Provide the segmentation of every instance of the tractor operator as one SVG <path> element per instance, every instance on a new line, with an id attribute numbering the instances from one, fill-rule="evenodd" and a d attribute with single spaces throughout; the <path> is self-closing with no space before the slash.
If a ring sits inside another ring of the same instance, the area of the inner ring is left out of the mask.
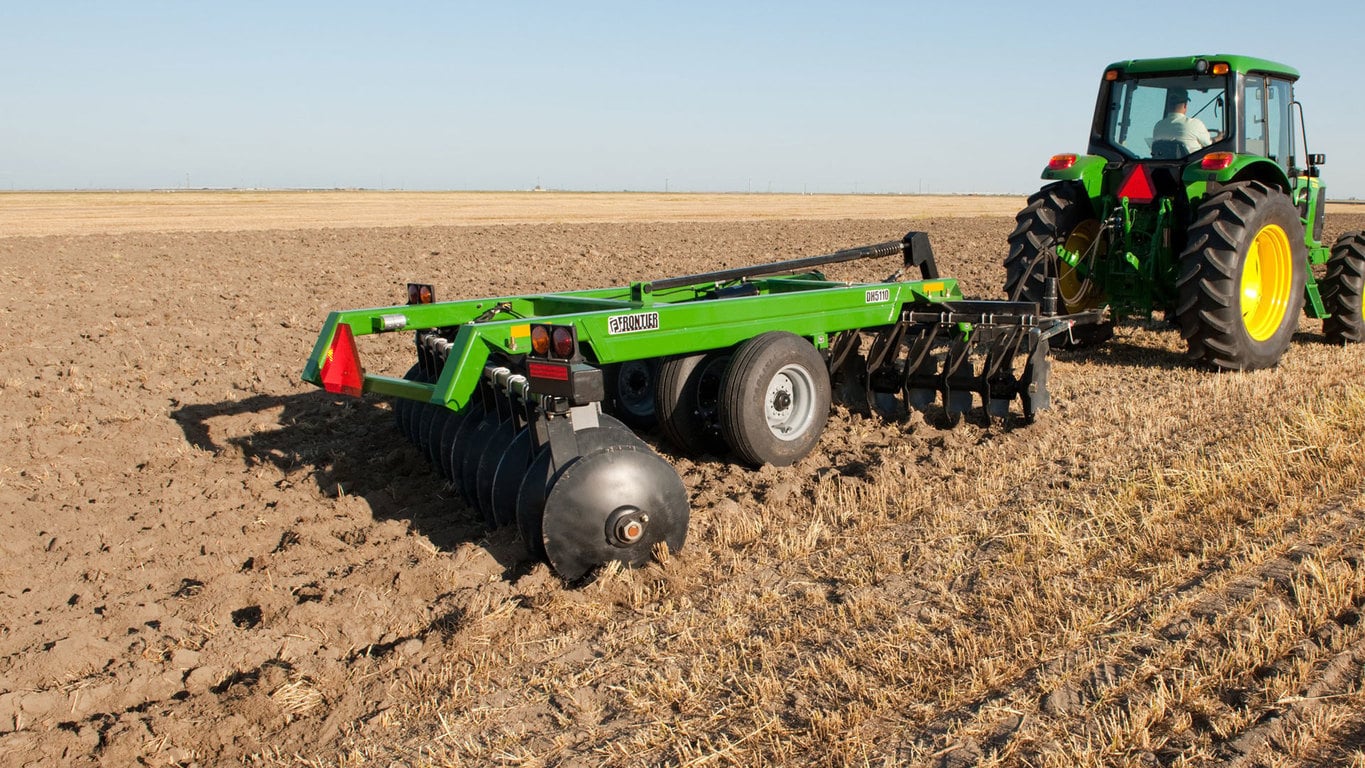
<path id="1" fill-rule="evenodd" d="M 1153 132 L 1153 141 L 1177 141 L 1189 152 L 1194 152 L 1213 143 L 1210 134 L 1203 122 L 1197 118 L 1190 118 L 1186 116 L 1189 99 L 1187 90 L 1180 88 L 1168 90 L 1166 102 L 1166 116 L 1155 125 Z"/>

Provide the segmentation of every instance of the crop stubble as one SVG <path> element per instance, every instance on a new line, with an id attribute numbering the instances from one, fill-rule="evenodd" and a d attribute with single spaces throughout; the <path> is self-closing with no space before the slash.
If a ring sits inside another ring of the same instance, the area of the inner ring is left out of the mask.
<path id="1" fill-rule="evenodd" d="M 759 764 L 1287 764 L 1362 762 L 1361 672 L 1365 651 L 1360 423 L 1365 422 L 1362 349 L 1327 348 L 1309 322 L 1278 370 L 1220 375 L 1184 366 L 1178 334 L 1158 322 L 1130 324 L 1102 351 L 1059 354 L 1053 373 L 1054 408 L 1031 427 L 970 420 L 950 428 L 932 414 L 889 424 L 837 411 L 817 452 L 793 468 L 747 471 L 721 461 L 673 458 L 693 498 L 693 528 L 685 551 L 639 571 L 608 570 L 593 586 L 571 591 L 526 557 L 511 532 L 485 533 L 395 432 L 386 402 L 337 401 L 296 381 L 325 311 L 394 300 L 406 279 L 427 278 L 447 297 L 570 288 L 752 263 L 894 238 L 911 228 L 930 231 L 943 273 L 961 278 L 968 295 L 997 295 L 1008 217 L 854 218 L 855 210 L 776 220 L 744 211 L 680 222 L 667 201 L 656 222 L 329 228 L 301 214 L 307 229 L 259 229 L 239 218 L 232 230 L 0 238 L 4 333 L 0 337 L 0 405 L 7 415 L 0 466 L 5 558 L 0 568 L 0 755 L 9 763 L 299 763 Z M 399 372 L 408 365 L 402 344 L 362 346 L 367 366 Z M 890 262 L 837 266 L 836 278 L 879 279 L 894 269 Z M 1331 232 L 1365 227 L 1365 216 L 1332 214 Z"/>

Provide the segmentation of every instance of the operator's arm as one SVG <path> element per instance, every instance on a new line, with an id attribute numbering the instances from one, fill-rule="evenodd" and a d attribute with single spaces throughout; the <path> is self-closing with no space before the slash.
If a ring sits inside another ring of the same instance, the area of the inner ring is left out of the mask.
<path id="1" fill-rule="evenodd" d="M 1208 146 L 1212 143 L 1212 139 L 1206 127 L 1202 121 L 1197 118 L 1191 118 L 1189 121 L 1189 127 L 1191 135 L 1197 140 L 1201 148 Z"/>

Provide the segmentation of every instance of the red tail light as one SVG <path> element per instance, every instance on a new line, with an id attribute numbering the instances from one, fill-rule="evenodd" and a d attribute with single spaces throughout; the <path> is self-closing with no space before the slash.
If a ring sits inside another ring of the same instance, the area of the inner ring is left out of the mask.
<path id="1" fill-rule="evenodd" d="M 328 392 L 356 397 L 360 397 L 363 390 L 363 369 L 359 362 L 358 353 L 350 326 L 346 324 L 338 324 L 332 342 L 325 356 L 320 375 L 324 389 Z"/>
<path id="2" fill-rule="evenodd" d="M 1226 169 L 1231 166 L 1234 160 L 1234 154 L 1229 152 L 1211 152 L 1203 157 L 1201 161 L 1201 170 L 1218 171 Z"/>
<path id="3" fill-rule="evenodd" d="M 1078 159 L 1077 155 L 1072 153 L 1053 155 L 1048 164 L 1048 170 L 1063 170 L 1068 169 L 1074 166 Z"/>
<path id="4" fill-rule="evenodd" d="M 1118 197 L 1127 197 L 1132 204 L 1148 204 L 1154 200 L 1156 196 L 1147 167 L 1139 164 L 1131 167 L 1129 174 L 1118 191 Z"/>
<path id="5" fill-rule="evenodd" d="M 566 327 L 555 327 L 552 333 L 552 345 L 555 356 L 566 359 L 572 357 L 575 345 L 574 340 L 574 335 L 570 329 Z"/>

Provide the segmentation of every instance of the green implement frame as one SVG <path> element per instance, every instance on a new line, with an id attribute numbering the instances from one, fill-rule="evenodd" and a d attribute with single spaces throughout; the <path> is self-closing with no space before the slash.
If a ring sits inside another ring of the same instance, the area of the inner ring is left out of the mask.
<path id="1" fill-rule="evenodd" d="M 912 233 L 900 240 L 767 265 L 635 283 L 622 287 L 330 312 L 305 368 L 302 379 L 323 387 L 321 372 L 339 326 L 346 325 L 353 336 L 441 329 L 441 333 L 419 334 L 420 355 L 429 354 L 440 358 L 430 369 L 440 375 L 430 382 L 364 372 L 362 391 L 458 409 L 468 406 L 491 359 L 519 358 L 530 353 L 530 324 L 572 325 L 586 363 L 599 366 L 728 348 L 767 331 L 787 331 L 807 339 L 825 353 L 842 332 L 893 327 L 911 310 L 946 321 L 959 336 L 970 337 L 977 326 L 1005 324 L 1011 328 L 1036 328 L 1036 310 L 1017 302 L 969 302 L 966 307 L 956 280 L 937 276 L 926 234 Z M 797 271 L 827 264 L 904 254 L 906 267 L 920 268 L 922 280 L 851 283 L 827 280 L 819 271 Z M 1047 327 L 1065 329 L 1054 321 Z"/>

